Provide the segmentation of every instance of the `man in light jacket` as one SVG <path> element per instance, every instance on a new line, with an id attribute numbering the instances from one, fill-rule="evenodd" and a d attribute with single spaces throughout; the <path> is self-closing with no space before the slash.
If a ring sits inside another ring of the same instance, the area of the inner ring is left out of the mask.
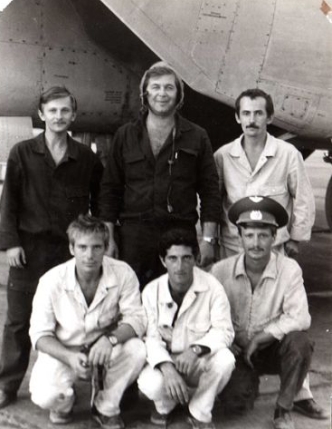
<path id="1" fill-rule="evenodd" d="M 168 423 L 171 412 L 177 404 L 188 405 L 189 411 L 189 420 L 193 428 L 214 428 L 211 415 L 216 395 L 220 393 L 228 381 L 234 368 L 234 357 L 228 348 L 233 341 L 234 333 L 231 321 L 229 304 L 222 286 L 214 277 L 195 266 L 199 249 L 196 235 L 186 230 L 176 229 L 169 231 L 161 237 L 159 253 L 161 260 L 167 270 L 166 274 L 154 280 L 144 289 L 142 297 L 148 320 L 146 341 L 148 365 L 143 370 L 138 380 L 139 389 L 150 399 L 154 401 L 155 409 L 151 416 L 152 423 L 165 427 Z"/>

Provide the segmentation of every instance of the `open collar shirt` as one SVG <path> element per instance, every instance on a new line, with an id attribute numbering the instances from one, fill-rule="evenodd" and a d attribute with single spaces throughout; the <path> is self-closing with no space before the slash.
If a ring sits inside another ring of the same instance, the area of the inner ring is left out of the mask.
<path id="1" fill-rule="evenodd" d="M 222 239 L 225 246 L 237 252 L 243 248 L 237 231 L 237 227 L 230 222 L 227 215 L 230 206 L 238 200 L 247 196 L 259 195 L 271 197 L 282 205 L 286 210 L 289 216 L 289 222 L 287 226 L 278 230 L 275 245 L 279 245 L 291 239 L 298 241 L 305 241 L 310 239 L 315 217 L 315 203 L 312 188 L 305 167 L 301 153 L 292 145 L 274 137 L 267 132 L 266 144 L 254 170 L 252 170 L 242 144 L 243 135 L 234 141 L 218 149 L 214 154 L 219 178 L 219 184 L 222 200 Z"/>
<path id="2" fill-rule="evenodd" d="M 305 289 L 303 283 L 302 271 L 297 262 L 279 253 L 273 252 L 259 282 L 253 292 L 245 267 L 245 259 L 244 252 L 216 263 L 212 268 L 211 272 L 223 286 L 228 297 L 231 307 L 232 320 L 236 334 L 244 334 L 250 340 L 256 334 L 262 331 L 269 333 L 279 340 L 290 332 L 307 330 L 310 326 L 311 318 L 308 309 L 308 303 Z"/>
<path id="3" fill-rule="evenodd" d="M 34 348 L 39 339 L 44 336 L 53 336 L 66 346 L 80 346 L 93 343 L 104 331 L 100 326 L 99 319 L 107 317 L 110 323 L 129 324 L 140 338 L 144 335 L 146 326 L 146 317 L 141 302 L 138 280 L 134 272 L 126 263 L 104 256 L 102 267 L 102 274 L 92 303 L 88 306 L 76 278 L 75 269 L 75 258 L 50 270 L 41 278 L 34 298 L 32 315 L 31 319 L 30 336 Z"/>
<path id="4" fill-rule="evenodd" d="M 210 274 L 194 267 L 194 282 L 187 292 L 178 311 L 178 306 L 172 298 L 169 288 L 169 279 L 168 274 L 163 275 L 146 286 L 142 295 L 143 305 L 147 313 L 148 323 L 146 341 L 148 361 L 152 367 L 166 361 L 172 362 L 171 354 L 181 353 L 194 344 L 208 347 L 213 354 L 220 349 L 231 346 L 234 336 L 230 315 L 230 306 L 226 295 L 220 283 Z M 170 343 L 163 338 L 162 329 L 166 327 L 172 330 L 172 339 Z M 174 321 L 177 312 L 177 317 Z"/>

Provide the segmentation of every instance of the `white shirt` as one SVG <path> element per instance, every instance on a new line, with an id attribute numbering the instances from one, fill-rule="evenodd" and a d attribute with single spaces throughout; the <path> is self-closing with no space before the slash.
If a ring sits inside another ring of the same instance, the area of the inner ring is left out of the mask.
<path id="1" fill-rule="evenodd" d="M 98 323 L 100 317 L 106 315 L 115 322 L 121 317 L 119 324 L 129 324 L 139 337 L 144 336 L 146 325 L 146 317 L 141 303 L 138 280 L 133 270 L 124 262 L 104 256 L 102 266 L 102 274 L 92 303 L 88 306 L 75 276 L 75 258 L 52 269 L 42 276 L 39 282 L 33 302 L 30 331 L 30 336 L 34 349 L 38 339 L 44 336 L 54 336 L 63 344 L 67 346 L 80 346 L 91 343 L 97 339 L 103 332 Z"/>
<path id="2" fill-rule="evenodd" d="M 168 273 L 147 284 L 142 294 L 143 305 L 147 313 L 148 321 L 146 340 L 148 362 L 153 367 L 164 361 L 172 361 L 171 354 L 181 353 L 195 343 L 210 348 L 212 354 L 219 350 L 230 346 L 234 337 L 234 332 L 231 321 L 229 303 L 223 287 L 212 275 L 194 266 L 194 280 L 184 298 L 173 327 L 173 320 L 178 308 L 177 304 L 173 300 L 169 288 L 169 282 Z M 167 348 L 167 342 L 163 339 L 159 329 L 166 326 L 173 329 L 171 344 Z"/>
<path id="3" fill-rule="evenodd" d="M 219 177 L 219 182 L 222 198 L 222 207 L 221 232 L 223 244 L 228 248 L 238 252 L 242 250 L 242 245 L 237 231 L 237 227 L 230 222 L 227 215 L 230 206 L 238 200 L 247 196 L 259 195 L 271 197 L 282 205 L 286 210 L 289 216 L 288 226 L 278 230 L 275 245 L 279 245 L 291 239 L 298 241 L 305 241 L 310 239 L 315 217 L 315 205 L 314 196 L 301 153 L 292 145 L 274 137 L 267 133 L 267 140 L 265 146 L 254 170 L 253 171 L 241 143 L 243 136 L 217 150 L 214 155 Z"/>

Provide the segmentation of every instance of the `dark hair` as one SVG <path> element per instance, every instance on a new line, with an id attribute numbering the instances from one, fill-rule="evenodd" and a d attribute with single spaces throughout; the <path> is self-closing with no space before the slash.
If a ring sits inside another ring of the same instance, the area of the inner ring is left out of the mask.
<path id="1" fill-rule="evenodd" d="M 50 101 L 62 98 L 69 97 L 70 97 L 71 102 L 73 110 L 75 113 L 77 110 L 77 101 L 73 94 L 65 87 L 63 86 L 54 86 L 43 92 L 40 97 L 38 109 L 42 112 L 42 106 Z"/>
<path id="2" fill-rule="evenodd" d="M 150 78 L 163 76 L 166 75 L 173 75 L 175 79 L 175 83 L 177 91 L 176 104 L 178 109 L 181 107 L 181 103 L 183 99 L 183 88 L 182 84 L 179 79 L 179 78 L 172 68 L 166 66 L 165 64 L 161 66 L 157 66 L 147 70 L 144 75 L 144 78 L 141 85 L 141 95 L 144 106 L 147 106 L 147 99 L 146 95 L 147 95 L 146 91 Z"/>
<path id="3" fill-rule="evenodd" d="M 104 222 L 97 218 L 90 215 L 84 215 L 80 214 L 78 218 L 71 222 L 67 230 L 68 239 L 71 245 L 74 245 L 76 240 L 77 236 L 84 234 L 87 235 L 100 233 L 103 237 L 105 248 L 108 248 L 110 237 L 109 230 L 107 226 Z"/>
<path id="4" fill-rule="evenodd" d="M 235 109 L 238 116 L 240 115 L 240 103 L 241 99 L 245 97 L 249 97 L 251 99 L 255 99 L 259 97 L 261 97 L 265 99 L 266 103 L 266 111 L 269 118 L 274 114 L 274 108 L 273 101 L 270 95 L 266 93 L 263 90 L 256 88 L 252 89 L 249 89 L 242 92 L 237 98 L 235 102 Z"/>
<path id="5" fill-rule="evenodd" d="M 240 225 L 238 225 L 238 231 L 240 236 L 242 236 L 242 234 L 241 227 L 245 229 L 250 228 L 255 228 L 270 229 L 271 232 L 273 237 L 275 237 L 277 233 L 277 226 L 270 224 L 263 223 L 259 223 L 255 222 L 256 223 L 244 223 Z"/>
<path id="6" fill-rule="evenodd" d="M 163 260 L 166 256 L 168 250 L 174 245 L 181 245 L 185 246 L 190 247 L 195 258 L 199 255 L 199 247 L 197 237 L 195 233 L 191 230 L 183 228 L 177 228 L 175 229 L 171 229 L 165 232 L 161 237 L 159 244 L 159 255 Z"/>

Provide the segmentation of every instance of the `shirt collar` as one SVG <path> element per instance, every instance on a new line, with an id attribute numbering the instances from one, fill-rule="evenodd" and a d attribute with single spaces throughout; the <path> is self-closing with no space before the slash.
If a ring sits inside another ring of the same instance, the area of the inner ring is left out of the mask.
<path id="1" fill-rule="evenodd" d="M 278 258 L 277 254 L 273 251 L 272 250 L 270 259 L 262 275 L 261 280 L 268 278 L 276 279 L 277 277 L 277 262 Z M 235 266 L 235 277 L 243 276 L 247 277 L 244 260 L 244 252 L 242 252 L 238 257 L 238 259 Z"/>
<path id="2" fill-rule="evenodd" d="M 277 142 L 275 138 L 267 132 L 267 138 L 265 146 L 263 151 L 262 154 L 263 155 L 267 157 L 271 157 L 275 156 L 277 149 Z M 240 137 L 235 140 L 232 146 L 230 151 L 230 155 L 234 157 L 239 157 L 244 154 L 244 150 L 242 144 L 241 144 L 243 137 L 244 139 L 244 135 L 243 133 Z"/>
<path id="3" fill-rule="evenodd" d="M 37 153 L 45 155 L 47 150 L 46 146 L 45 137 L 45 131 L 34 138 L 32 148 L 33 151 Z M 76 142 L 69 136 L 71 135 L 67 134 L 67 148 L 66 157 L 71 158 L 76 160 L 78 156 L 78 149 L 74 142 Z"/>
<path id="4" fill-rule="evenodd" d="M 97 289 L 98 293 L 102 293 L 104 295 L 108 294 L 109 289 L 118 285 L 117 278 L 112 265 L 106 263 L 109 258 L 104 256 L 102 266 L 102 274 L 98 284 L 98 288 Z M 74 291 L 76 286 L 78 285 L 75 268 L 76 268 L 75 259 L 76 258 L 72 258 L 71 260 L 67 262 L 67 269 L 66 274 L 65 289 L 68 291 Z"/>
<path id="5" fill-rule="evenodd" d="M 168 304 L 173 302 L 173 300 L 169 288 L 169 278 L 168 274 L 164 274 L 160 279 L 159 300 L 160 303 Z M 192 284 L 186 293 L 190 292 L 195 293 L 205 292 L 208 288 L 207 284 L 205 279 L 201 279 L 201 271 L 198 267 L 194 267 L 194 279 Z"/>

